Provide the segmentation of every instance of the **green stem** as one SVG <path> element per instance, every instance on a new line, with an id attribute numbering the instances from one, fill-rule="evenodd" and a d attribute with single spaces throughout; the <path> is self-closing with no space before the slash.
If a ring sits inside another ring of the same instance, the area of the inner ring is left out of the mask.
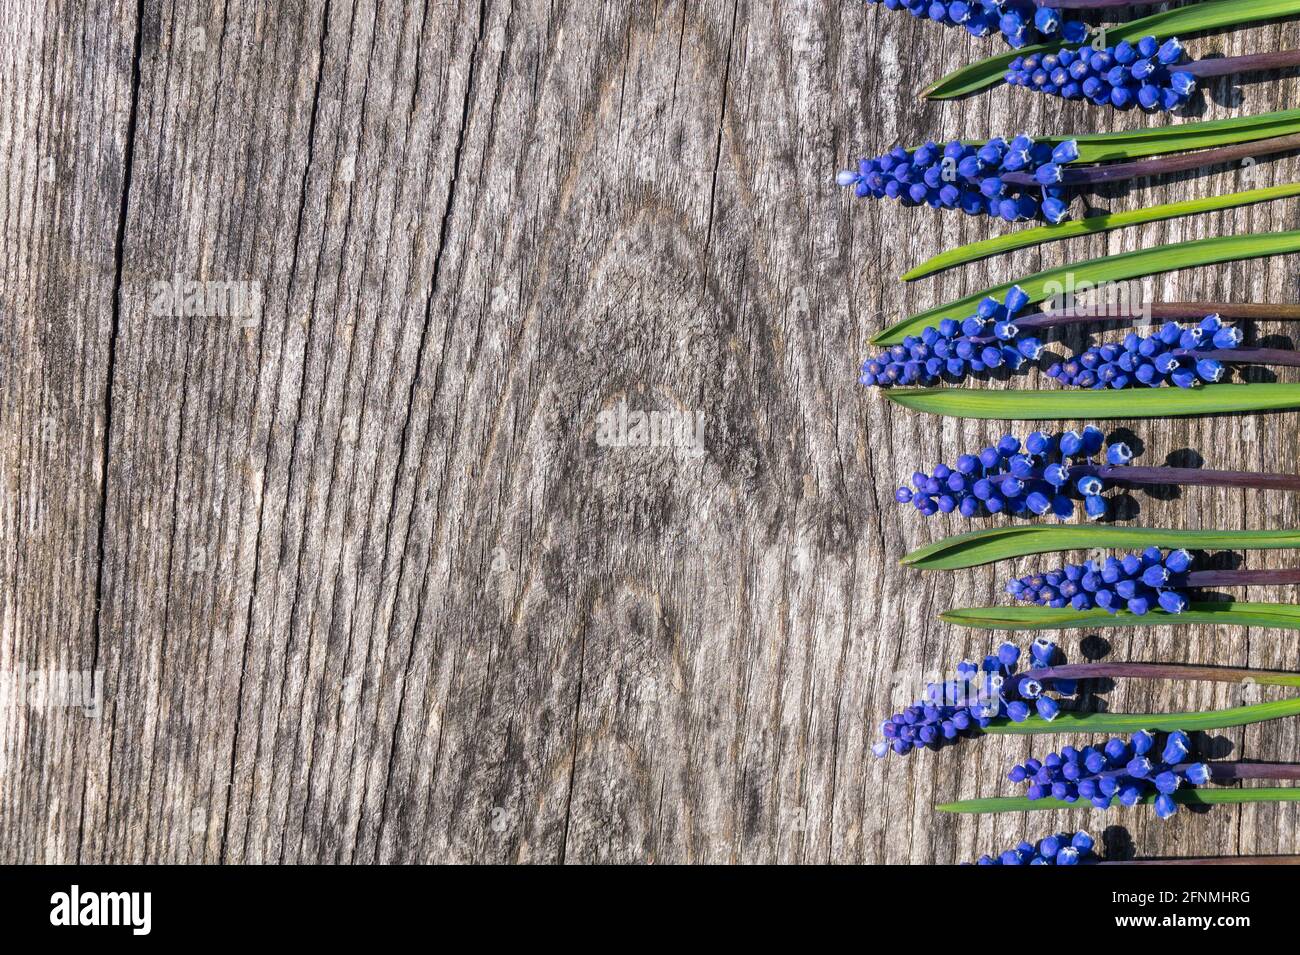
<path id="1" fill-rule="evenodd" d="M 1292 802 L 1300 802 L 1300 787 L 1262 787 L 1243 789 L 1236 788 L 1180 790 L 1172 795 L 1173 800 L 1180 805 L 1202 805 Z M 1091 808 L 1090 804 L 1079 801 L 1072 803 L 1049 797 L 1033 800 L 1022 797 L 995 797 L 972 799 L 940 804 L 935 807 L 938 811 L 963 814 L 990 813 Z M 1141 799 L 1140 804 L 1152 804 L 1159 794 L 1151 793 Z"/>

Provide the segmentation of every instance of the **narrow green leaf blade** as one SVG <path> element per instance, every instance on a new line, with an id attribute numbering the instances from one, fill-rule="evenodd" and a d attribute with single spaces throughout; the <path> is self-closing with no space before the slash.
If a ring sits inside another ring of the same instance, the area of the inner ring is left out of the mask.
<path id="1" fill-rule="evenodd" d="M 978 303 L 987 296 L 1002 298 L 1013 285 L 1019 285 L 1029 297 L 1029 303 L 1042 302 L 1069 285 L 1069 276 L 1075 283 L 1120 281 L 1210 264 L 1290 253 L 1300 251 L 1300 230 L 1283 232 L 1209 238 L 1161 246 L 1063 265 L 975 293 L 914 315 L 880 332 L 872 339 L 873 343 L 883 345 L 899 343 L 906 336 L 920 333 L 926 326 L 936 325 L 945 318 L 964 319 L 974 314 Z"/>
<path id="2" fill-rule="evenodd" d="M 1217 789 L 1194 789 L 1180 790 L 1171 796 L 1179 805 L 1200 806 L 1231 804 L 1292 802 L 1300 801 L 1300 787 L 1255 787 L 1246 789 L 1231 788 Z M 1091 805 L 1082 801 L 1072 803 L 1048 797 L 1034 800 L 1021 796 L 1017 797 L 993 797 L 964 800 L 936 805 L 938 811 L 963 814 L 1073 809 L 1092 809 Z M 1155 792 L 1139 800 L 1144 805 L 1153 803 L 1158 796 Z"/>
<path id="3" fill-rule="evenodd" d="M 1162 40 L 1175 35 L 1184 36 L 1192 33 L 1300 14 L 1300 3 L 1295 0 L 1217 0 L 1217 2 L 1200 3 L 1161 12 L 1106 29 L 1107 43 L 1112 45 L 1122 40 L 1136 41 L 1149 34 Z M 1060 50 L 1065 44 L 1051 43 L 1022 48 L 987 58 L 948 74 L 923 92 L 921 97 L 932 99 L 951 99 L 983 89 L 1002 81 L 1007 67 L 1016 57 L 1047 50 Z"/>
<path id="4" fill-rule="evenodd" d="M 1248 530 L 1195 530 L 1087 525 L 1023 525 L 979 530 L 949 537 L 911 552 L 902 558 L 902 563 L 919 569 L 940 570 L 960 569 L 1028 555 L 1098 548 L 1133 551 L 1152 546 L 1206 550 L 1259 550 L 1300 548 L 1300 529 Z"/>
<path id="5" fill-rule="evenodd" d="M 939 616 L 944 622 L 970 628 L 1010 631 L 1025 631 L 1104 628 L 1113 627 L 1207 625 L 1218 626 L 1233 625 L 1292 630 L 1300 630 L 1300 607 L 1285 604 L 1227 601 L 1194 602 L 1181 614 L 1153 611 L 1145 615 L 1138 615 L 1125 611 L 1112 615 L 1101 609 L 1078 611 L 1073 609 L 1032 606 L 964 608 L 943 612 Z"/>
<path id="6" fill-rule="evenodd" d="M 972 243 L 942 253 L 913 268 L 901 277 L 903 281 L 912 281 L 971 262 L 1025 248 L 1085 235 L 1093 235 L 1136 225 L 1250 205 L 1300 195 L 1300 182 L 1281 186 L 1243 191 L 1227 195 L 1160 205 L 1146 209 L 1098 216 L 1052 225 L 1037 227 Z"/>
<path id="7" fill-rule="evenodd" d="M 1300 132 L 1300 110 L 1293 109 L 1266 114 L 1184 124 L 1113 134 L 1086 134 L 1055 139 L 1072 138 L 1078 143 L 1080 154 L 1074 165 L 1104 162 L 1114 160 L 1131 160 L 1161 154 L 1190 151 L 1284 136 Z"/>
<path id="8" fill-rule="evenodd" d="M 1286 699 L 1209 711 L 1159 714 L 1129 714 L 1061 712 L 1052 722 L 1035 715 L 1019 723 L 1004 719 L 994 721 L 980 732 L 994 735 L 1109 734 L 1130 733 L 1142 730 L 1165 732 L 1180 730 L 1191 732 L 1223 729 L 1268 721 L 1300 714 L 1300 696 Z"/>
<path id="9" fill-rule="evenodd" d="M 1155 418 L 1222 413 L 1272 411 L 1300 407 L 1300 383 L 1263 383 L 1207 385 L 1195 388 L 1166 387 L 1149 389 L 1057 390 L 972 389 L 949 387 L 883 389 L 889 400 L 908 408 L 945 416 L 991 420 L 1089 420 Z"/>

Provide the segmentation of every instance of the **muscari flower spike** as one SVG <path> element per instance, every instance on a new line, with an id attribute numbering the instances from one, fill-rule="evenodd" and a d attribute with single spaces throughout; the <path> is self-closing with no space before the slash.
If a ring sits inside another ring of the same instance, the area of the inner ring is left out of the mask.
<path id="1" fill-rule="evenodd" d="M 1215 313 L 1205 317 L 1199 324 L 1187 327 L 1171 321 L 1164 324 L 1155 335 L 1143 337 L 1132 331 L 1119 343 L 1092 347 L 1065 362 L 1053 363 L 1045 374 L 1068 386 L 1098 389 L 1170 385 L 1185 388 L 1221 381 L 1227 370 L 1222 362 L 1209 354 L 1236 349 L 1244 338 L 1241 329 L 1224 323 Z"/>
<path id="2" fill-rule="evenodd" d="M 1175 68 L 1184 58 L 1184 47 L 1175 37 L 1161 43 L 1156 37 L 1147 36 L 1134 43 L 1126 41 L 1099 50 L 1088 47 L 1033 54 L 1013 60 L 1005 75 L 1007 84 L 1072 100 L 1087 100 L 1096 105 L 1127 109 L 1138 106 L 1147 111 L 1173 110 L 1187 102 L 1198 86 L 1194 74 Z"/>
<path id="3" fill-rule="evenodd" d="M 1036 843 L 1021 842 L 1015 848 L 1002 853 L 996 857 L 982 855 L 976 865 L 1072 865 L 1092 863 L 1098 861 L 1094 851 L 1095 841 L 1086 831 L 1079 831 L 1047 836 Z"/>
<path id="4" fill-rule="evenodd" d="M 889 10 L 905 9 L 915 17 L 932 20 L 953 27 L 962 27 L 973 36 L 983 37 L 998 33 L 1014 48 L 1058 38 L 1068 43 L 1083 43 L 1089 34 L 1089 28 L 1084 22 L 1067 20 L 1060 9 L 1038 5 L 1031 0 L 866 0 L 873 4 L 879 3 Z"/>
<path id="5" fill-rule="evenodd" d="M 1011 581 L 1006 588 L 1008 594 L 1018 600 L 1055 608 L 1069 607 L 1080 611 L 1101 608 L 1114 615 L 1123 609 L 1141 616 L 1157 606 L 1168 613 L 1180 613 L 1188 606 L 1188 598 L 1176 588 L 1182 584 L 1192 561 L 1190 553 L 1181 549 L 1166 553 L 1157 547 L 1150 547 L 1143 553 L 1089 560 L 1083 564 L 1068 564 L 1057 570 L 1033 574 Z"/>
<path id="6" fill-rule="evenodd" d="M 1028 303 L 1028 295 L 1018 286 L 1012 286 L 1001 303 L 992 297 L 985 298 L 978 306 L 977 313 L 961 322 L 946 318 L 936 326 L 926 326 L 918 336 L 911 336 L 862 364 L 859 382 L 865 386 L 924 385 L 940 380 L 959 380 L 967 375 L 1004 367 L 1014 371 L 1040 356 L 1043 348 L 1041 341 L 1034 336 L 1020 336 L 1014 318 Z"/>
<path id="7" fill-rule="evenodd" d="M 960 209 L 970 215 L 990 215 L 1014 222 L 1041 218 L 1054 223 L 1062 221 L 1069 215 L 1064 186 L 1060 186 L 1061 167 L 1079 158 L 1077 143 L 1070 139 L 1053 146 L 1020 134 L 1010 140 L 995 138 L 982 145 L 972 145 L 953 140 L 942 146 L 932 141 L 912 151 L 899 146 L 880 157 L 859 160 L 857 169 L 839 172 L 835 181 L 842 187 L 852 187 L 859 198 L 893 198 L 908 206 L 928 205 L 933 208 Z M 1002 173 L 1017 172 L 1033 174 L 1040 196 L 1003 180 Z"/>
<path id="8" fill-rule="evenodd" d="M 1040 516 L 1051 514 L 1063 520 L 1073 516 L 1077 499 L 1083 499 L 1086 516 L 1095 520 L 1106 516 L 1109 504 L 1101 495 L 1108 485 L 1089 462 L 1102 456 L 1111 467 L 1127 466 L 1135 456 L 1127 444 L 1113 441 L 1103 452 L 1104 433 L 1094 426 L 1058 434 L 1039 431 L 1031 434 L 1023 441 L 1012 435 L 1004 435 L 997 444 L 974 454 L 961 455 L 954 466 L 938 464 L 929 475 L 918 471 L 912 475 L 912 487 L 898 487 L 894 499 L 901 504 L 910 504 L 925 516 L 955 512 L 968 519 L 1003 513 Z"/>
<path id="9" fill-rule="evenodd" d="M 1060 696 L 1074 696 L 1078 682 L 1068 679 L 1040 681 L 1015 673 L 1022 652 L 1014 644 L 1006 643 L 979 664 L 965 660 L 956 667 L 956 678 L 944 682 L 928 684 L 924 698 L 887 719 L 881 726 L 882 739 L 872 746 L 873 755 L 881 759 L 891 751 L 902 756 L 919 747 L 938 748 L 988 725 L 993 719 L 1004 718 L 1021 723 L 1035 712 L 1046 720 L 1053 720 L 1061 710 L 1058 700 L 1047 695 L 1048 690 Z M 1035 668 L 1046 667 L 1062 661 L 1056 644 L 1041 638 L 1033 642 L 1029 651 Z"/>
<path id="10" fill-rule="evenodd" d="M 1041 760 L 1032 758 L 1014 766 L 1007 775 L 1012 782 L 1027 784 L 1026 796 L 1032 800 L 1050 797 L 1070 803 L 1085 799 L 1098 809 L 1109 809 L 1116 801 L 1125 806 L 1132 806 L 1154 793 L 1154 811 L 1159 818 L 1167 819 L 1176 813 L 1178 806 L 1172 796 L 1179 788 L 1201 786 L 1210 780 L 1210 768 L 1203 762 L 1189 761 L 1193 743 L 1186 734 L 1178 730 L 1167 735 L 1163 749 L 1157 749 L 1157 738 L 1152 734 L 1140 730 L 1128 740 L 1113 737 L 1100 747 L 1088 746 L 1079 749 L 1069 745 Z"/>

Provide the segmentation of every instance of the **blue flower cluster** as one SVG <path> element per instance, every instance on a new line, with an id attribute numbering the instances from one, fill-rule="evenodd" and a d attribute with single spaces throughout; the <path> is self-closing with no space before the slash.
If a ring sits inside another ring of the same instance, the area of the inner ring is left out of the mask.
<path id="1" fill-rule="evenodd" d="M 1068 386 L 1100 389 L 1144 386 L 1157 387 L 1166 384 L 1187 388 L 1220 381 L 1225 373 L 1224 363 L 1212 358 L 1197 358 L 1198 352 L 1235 349 L 1244 338 L 1240 329 L 1223 323 L 1218 315 L 1209 315 L 1195 326 L 1185 327 L 1176 322 L 1166 322 L 1156 334 L 1145 337 L 1130 332 L 1120 344 L 1109 344 L 1093 347 L 1065 362 L 1052 364 L 1045 374 Z"/>
<path id="2" fill-rule="evenodd" d="M 1008 594 L 1021 601 L 1057 608 L 1068 606 L 1076 610 L 1103 609 L 1113 614 L 1125 609 L 1141 616 L 1157 605 L 1168 613 L 1181 613 L 1188 605 L 1187 596 L 1172 588 L 1178 585 L 1190 566 L 1192 558 L 1186 550 L 1178 549 L 1165 554 L 1157 547 L 1151 547 L 1142 553 L 1089 561 L 1083 564 L 1068 564 L 1060 570 L 1030 575 L 1011 581 L 1006 588 Z"/>
<path id="3" fill-rule="evenodd" d="M 995 858 L 986 854 L 980 857 L 976 865 L 1073 865 L 1097 861 L 1094 852 L 1095 841 L 1086 831 L 1079 831 L 1045 837 L 1036 844 L 1022 842 L 1013 849 L 1005 851 Z"/>
<path id="4" fill-rule="evenodd" d="M 1148 111 L 1171 110 L 1186 103 L 1196 89 L 1197 79 L 1189 72 L 1171 69 L 1183 59 L 1184 50 L 1178 39 L 1170 39 L 1161 44 L 1155 37 L 1146 36 L 1134 44 L 1127 41 L 1099 50 L 1086 47 L 1033 54 L 1013 60 L 1004 76 L 1008 84 L 1073 100 L 1087 99 L 1096 105 L 1127 109 L 1136 105 Z"/>
<path id="5" fill-rule="evenodd" d="M 950 26 L 960 26 L 975 37 L 984 37 L 998 31 L 1010 45 L 1016 48 L 1058 37 L 1068 43 L 1083 43 L 1089 34 L 1089 27 L 1084 22 L 1064 20 L 1059 9 L 1038 6 L 1031 0 L 868 0 L 869 3 L 881 3 L 889 10 L 905 9 L 915 17 L 928 19 Z"/>
<path id="6" fill-rule="evenodd" d="M 1032 759 L 1014 766 L 1008 774 L 1010 781 L 1027 784 L 1026 796 L 1032 800 L 1049 797 L 1072 803 L 1081 799 L 1089 801 L 1095 808 L 1109 809 L 1116 800 L 1123 806 L 1133 806 L 1153 794 L 1156 815 L 1165 820 L 1176 813 L 1177 805 L 1172 796 L 1183 784 L 1198 786 L 1210 781 L 1210 769 L 1204 762 L 1188 762 L 1192 747 L 1189 737 L 1181 731 L 1169 733 L 1159 760 L 1154 759 L 1156 740 L 1152 734 L 1140 730 L 1128 741 L 1113 737 L 1101 747 L 1088 746 L 1081 749 L 1068 746 L 1042 760 Z"/>
<path id="7" fill-rule="evenodd" d="M 873 754 L 879 759 L 892 751 L 902 756 L 919 747 L 937 748 L 970 733 L 973 729 L 986 727 L 992 719 L 1003 718 L 1022 723 L 1034 712 L 1046 720 L 1053 720 L 1061 710 L 1059 702 L 1045 694 L 1049 690 L 1062 696 L 1072 696 L 1077 688 L 1075 680 L 1055 680 L 1045 684 L 1015 671 L 1022 652 L 1014 644 L 1000 645 L 997 653 L 986 657 L 980 664 L 965 660 L 957 666 L 955 679 L 927 685 L 924 698 L 886 720 L 881 726 L 882 740 L 872 746 Z M 1040 637 L 1031 645 L 1030 654 L 1035 667 L 1046 667 L 1060 662 L 1056 645 Z"/>
<path id="8" fill-rule="evenodd" d="M 911 151 L 900 146 L 879 157 L 859 160 L 857 169 L 839 172 L 835 181 L 842 187 L 852 187 L 859 198 L 893 198 L 908 206 L 928 205 L 933 208 L 960 209 L 970 215 L 991 215 L 1013 222 L 1042 218 L 1056 224 L 1069 216 L 1064 187 L 1060 186 L 1061 166 L 1075 161 L 1080 156 L 1075 141 L 1065 140 L 1054 147 L 1020 134 L 1009 141 L 997 137 L 978 147 L 953 140 L 942 147 L 933 141 Z M 1002 173 L 1017 172 L 1032 174 L 1042 193 L 1041 201 L 1036 195 L 1003 180 Z"/>
<path id="9" fill-rule="evenodd" d="M 995 446 L 987 447 L 975 455 L 960 455 L 954 468 L 941 463 L 929 474 L 914 472 L 911 487 L 898 487 L 894 499 L 901 504 L 910 504 L 925 516 L 956 512 L 967 518 L 1003 513 L 1043 515 L 1050 513 L 1063 519 L 1073 516 L 1075 505 L 1074 493 L 1083 498 L 1086 516 L 1095 520 L 1107 515 L 1108 503 L 1100 496 L 1106 485 L 1088 462 L 1103 451 L 1104 435 L 1098 428 L 1089 425 L 1080 431 L 1069 431 L 1059 435 L 1034 431 L 1023 443 L 1013 435 L 1004 435 Z M 1127 465 L 1134 458 L 1131 449 L 1120 441 L 1106 447 L 1105 460 L 1113 466 Z"/>
<path id="10" fill-rule="evenodd" d="M 902 342 L 863 363 L 858 381 L 865 386 L 926 385 L 941 379 L 959 380 L 967 375 L 1004 367 L 1014 371 L 1040 356 L 1043 347 L 1040 340 L 1031 336 L 1021 337 L 1013 319 L 1028 303 L 1028 295 L 1018 286 L 1012 286 L 1001 303 L 988 296 L 978 306 L 977 313 L 961 322 L 949 318 L 923 329 L 919 336 L 907 336 Z"/>

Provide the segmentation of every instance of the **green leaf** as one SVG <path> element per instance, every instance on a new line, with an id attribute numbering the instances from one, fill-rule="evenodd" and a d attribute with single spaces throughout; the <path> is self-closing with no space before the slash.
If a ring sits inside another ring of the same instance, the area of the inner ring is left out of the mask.
<path id="1" fill-rule="evenodd" d="M 1250 530 L 1193 530 L 1085 525 L 1024 525 L 980 530 L 949 537 L 911 552 L 901 559 L 903 564 L 926 570 L 944 570 L 966 568 L 1027 555 L 1098 548 L 1121 550 L 1141 550 L 1151 546 L 1208 550 L 1259 550 L 1300 548 L 1300 529 Z"/>
<path id="2" fill-rule="evenodd" d="M 1300 132 L 1300 108 L 1252 116 L 1246 116 L 1114 133 L 1088 134 L 1044 138 L 1050 143 L 1072 138 L 1078 145 L 1080 156 L 1072 165 L 1135 159 L 1153 155 L 1194 150 L 1273 138 Z"/>
<path id="3" fill-rule="evenodd" d="M 1136 225 L 1255 204 L 1300 194 L 1300 183 L 1250 190 L 1227 195 L 1160 205 L 1141 210 L 1104 215 L 1052 225 L 1037 227 L 972 243 L 940 254 L 915 267 L 901 277 L 903 281 L 912 281 L 967 263 L 1020 249 L 1086 235 L 1093 235 Z"/>
<path id="4" fill-rule="evenodd" d="M 1019 724 L 1006 719 L 995 720 L 980 732 L 995 735 L 1042 735 L 1079 733 L 1103 735 L 1135 732 L 1139 730 L 1166 732 L 1181 730 L 1188 732 L 1215 730 L 1258 723 L 1300 714 L 1300 696 L 1287 699 L 1201 712 L 1156 714 L 1130 714 L 1062 712 L 1050 722 L 1035 714 Z"/>
<path id="5" fill-rule="evenodd" d="M 1199 3 L 1158 13 L 1107 28 L 1106 41 L 1110 46 L 1123 40 L 1136 41 L 1147 35 L 1160 39 L 1300 14 L 1300 3 L 1295 0 L 1217 0 L 1217 2 Z M 975 92 L 1001 82 L 1010 63 L 1018 57 L 1041 51 L 1058 50 L 1067 44 L 1050 43 L 1022 48 L 982 60 L 948 74 L 923 92 L 922 98 L 949 99 Z"/>
<path id="6" fill-rule="evenodd" d="M 1300 407 L 1300 383 L 1263 383 L 1207 385 L 1193 388 L 1071 389 L 1042 390 L 974 389 L 950 387 L 883 389 L 889 400 L 912 409 L 940 415 L 991 420 L 1087 420 L 1153 418 L 1235 412 L 1256 412 Z"/>
<path id="7" fill-rule="evenodd" d="M 1145 615 L 1138 615 L 1125 611 L 1112 615 L 1101 609 L 1078 611 L 1073 609 L 1032 606 L 966 608 L 947 611 L 938 615 L 942 621 L 960 626 L 993 630 L 1023 631 L 1030 630 L 1086 629 L 1113 627 L 1191 625 L 1236 625 L 1279 629 L 1300 630 L 1300 607 L 1287 604 L 1221 601 L 1217 602 L 1194 602 L 1181 614 L 1153 611 Z"/>
<path id="8" fill-rule="evenodd" d="M 1209 238 L 1150 248 L 1063 265 L 975 293 L 914 315 L 878 333 L 871 341 L 877 345 L 898 344 L 908 335 L 919 334 L 926 326 L 937 325 L 944 317 L 962 320 L 973 315 L 979 302 L 988 295 L 1001 299 L 1013 285 L 1019 285 L 1029 297 L 1029 303 L 1041 302 L 1064 290 L 1088 282 L 1122 281 L 1196 266 L 1289 253 L 1300 251 L 1300 230 Z"/>
<path id="9" fill-rule="evenodd" d="M 1300 108 L 1263 114 L 1142 129 L 1101 133 L 1051 135 L 1035 137 L 1036 141 L 1055 145 L 1065 140 L 1073 140 L 1078 145 L 1080 154 L 1072 165 L 1082 165 L 1112 160 L 1135 159 L 1158 154 L 1187 151 L 1278 137 L 1300 132 Z M 961 141 L 970 145 L 983 146 L 987 139 L 970 139 Z"/>
<path id="10" fill-rule="evenodd" d="M 1245 789 L 1232 788 L 1216 789 L 1187 789 L 1172 793 L 1172 799 L 1180 805 L 1201 806 L 1228 804 L 1291 802 L 1300 801 L 1300 787 L 1257 787 Z M 1070 803 L 1050 797 L 1034 800 L 1023 797 L 994 797 L 964 800 L 936 805 L 936 809 L 943 812 L 968 814 L 1071 809 L 1092 809 L 1091 805 L 1081 801 Z M 1158 795 L 1152 792 L 1139 801 L 1144 805 L 1153 803 Z"/>

